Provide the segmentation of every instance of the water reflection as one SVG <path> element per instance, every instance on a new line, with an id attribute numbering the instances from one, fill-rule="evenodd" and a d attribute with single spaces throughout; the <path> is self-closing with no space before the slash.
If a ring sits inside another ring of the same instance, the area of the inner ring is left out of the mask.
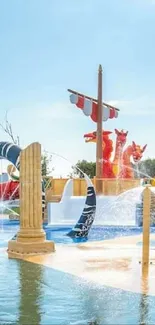
<path id="1" fill-rule="evenodd" d="M 101 317 L 100 303 L 99 301 L 100 291 L 98 291 L 96 287 L 92 286 L 90 284 L 85 285 L 87 286 L 83 285 L 79 298 L 83 302 L 81 307 L 82 307 L 81 313 L 83 313 L 83 318 L 88 320 L 86 321 L 88 321 L 87 325 L 98 325 L 102 324 L 99 322 L 104 319 L 104 306 L 102 309 L 102 315 Z M 106 306 L 106 301 L 105 304 Z"/>
<path id="2" fill-rule="evenodd" d="M 0 324 L 4 324 L 1 320 L 7 320 L 9 324 L 26 325 L 30 324 L 34 325 L 64 325 L 66 324 L 79 325 L 128 324 L 136 324 L 143 325 L 154 324 L 155 314 L 154 309 L 155 297 L 148 296 L 149 289 L 148 284 L 148 278 L 144 271 L 141 281 L 141 294 L 137 294 L 133 292 L 129 292 L 105 286 L 101 286 L 78 278 L 71 275 L 36 264 L 22 261 L 1 260 L 1 286 L 0 299 L 3 314 L 0 311 Z M 8 273 L 8 278 L 4 277 L 6 271 L 4 267 L 5 263 L 10 265 L 11 272 Z M 6 291 L 6 285 L 10 286 L 10 291 Z M 5 304 L 6 298 L 9 304 Z M 5 278 L 7 282 L 4 287 Z M 17 305 L 19 308 L 17 312 Z"/>
<path id="3" fill-rule="evenodd" d="M 148 321 L 149 308 L 148 297 L 146 294 L 144 294 L 141 296 L 140 309 L 140 320 L 139 324 L 141 325 L 145 325 L 149 324 Z"/>
<path id="4" fill-rule="evenodd" d="M 19 261 L 18 265 L 19 269 L 20 289 L 19 316 L 18 323 L 16 324 L 20 325 L 35 324 L 40 325 L 41 323 L 41 288 L 42 274 L 42 270 L 41 266 L 37 265 L 37 267 L 34 265 L 30 263 L 22 261 Z"/>
<path id="5" fill-rule="evenodd" d="M 149 274 L 148 271 L 148 267 L 143 266 L 142 270 L 141 287 L 141 291 L 142 293 L 140 303 L 140 317 L 139 324 L 142 325 L 146 325 L 148 324 L 149 308 L 148 296 L 149 286 L 148 279 Z"/>

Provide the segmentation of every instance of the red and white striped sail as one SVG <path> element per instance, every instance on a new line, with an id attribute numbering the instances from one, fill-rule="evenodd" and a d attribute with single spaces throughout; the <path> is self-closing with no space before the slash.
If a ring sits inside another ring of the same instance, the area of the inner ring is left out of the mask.
<path id="1" fill-rule="evenodd" d="M 70 96 L 70 101 L 73 105 L 74 104 L 83 111 L 84 115 L 89 116 L 90 116 L 93 121 L 96 122 L 97 122 L 97 103 L 92 100 L 88 99 L 83 96 L 79 96 L 78 94 L 73 94 L 73 92 Z M 103 106 L 103 112 L 102 117 L 103 115 L 103 121 L 107 121 L 110 117 L 110 119 L 119 117 L 118 116 L 118 112 L 116 109 L 107 107 L 108 106 Z"/>

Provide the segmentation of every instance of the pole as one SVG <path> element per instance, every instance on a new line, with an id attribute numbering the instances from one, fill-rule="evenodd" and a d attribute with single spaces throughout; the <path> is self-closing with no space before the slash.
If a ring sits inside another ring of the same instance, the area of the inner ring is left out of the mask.
<path id="1" fill-rule="evenodd" d="M 102 175 L 103 162 L 102 151 L 102 67 L 103 66 L 99 65 L 98 76 L 98 102 L 97 121 L 97 133 L 96 152 L 96 192 L 97 194 L 101 194 L 102 192 L 102 179 L 101 181 Z"/>
<path id="2" fill-rule="evenodd" d="M 142 260 L 142 275 L 146 275 L 145 276 L 148 274 L 149 266 L 149 257 L 150 239 L 150 217 L 151 199 L 151 192 L 149 188 L 147 186 L 143 192 L 143 241 Z"/>
<path id="3" fill-rule="evenodd" d="M 94 102 L 98 102 L 98 99 L 85 95 L 74 90 L 68 89 L 68 93 L 69 92 L 73 94 L 80 95 L 78 96 L 85 97 L 87 99 L 89 99 L 93 101 Z M 121 111 L 119 109 L 111 105 L 104 102 L 102 102 L 103 105 L 109 108 L 114 109 L 117 111 Z"/>

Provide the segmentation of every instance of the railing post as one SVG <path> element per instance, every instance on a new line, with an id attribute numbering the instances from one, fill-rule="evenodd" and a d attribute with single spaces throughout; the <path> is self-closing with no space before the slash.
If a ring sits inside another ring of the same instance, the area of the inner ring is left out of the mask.
<path id="1" fill-rule="evenodd" d="M 148 273 L 149 265 L 149 260 L 150 242 L 150 219 L 151 201 L 151 192 L 149 188 L 150 187 L 146 187 L 143 192 L 143 239 L 142 258 L 142 274 L 147 273 Z"/>

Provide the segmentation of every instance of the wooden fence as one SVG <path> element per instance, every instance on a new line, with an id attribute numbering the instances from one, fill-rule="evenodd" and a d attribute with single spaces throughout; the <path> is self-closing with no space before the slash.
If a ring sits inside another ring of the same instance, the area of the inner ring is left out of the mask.
<path id="1" fill-rule="evenodd" d="M 132 180 L 128 179 L 119 180 L 113 179 L 103 179 L 102 182 L 102 193 L 105 195 L 117 195 L 128 190 L 139 186 L 140 184 L 140 179 L 136 179 Z M 46 191 L 46 198 L 48 202 L 53 201 L 59 201 L 61 198 L 65 185 L 68 180 L 68 178 L 63 179 L 59 178 L 50 178 L 50 186 Z M 76 178 L 78 179 L 73 179 L 73 195 L 76 196 L 82 196 L 86 195 L 86 188 L 87 188 L 85 179 L 84 179 Z M 95 176 L 92 180 L 92 184 L 96 185 L 96 180 Z"/>

